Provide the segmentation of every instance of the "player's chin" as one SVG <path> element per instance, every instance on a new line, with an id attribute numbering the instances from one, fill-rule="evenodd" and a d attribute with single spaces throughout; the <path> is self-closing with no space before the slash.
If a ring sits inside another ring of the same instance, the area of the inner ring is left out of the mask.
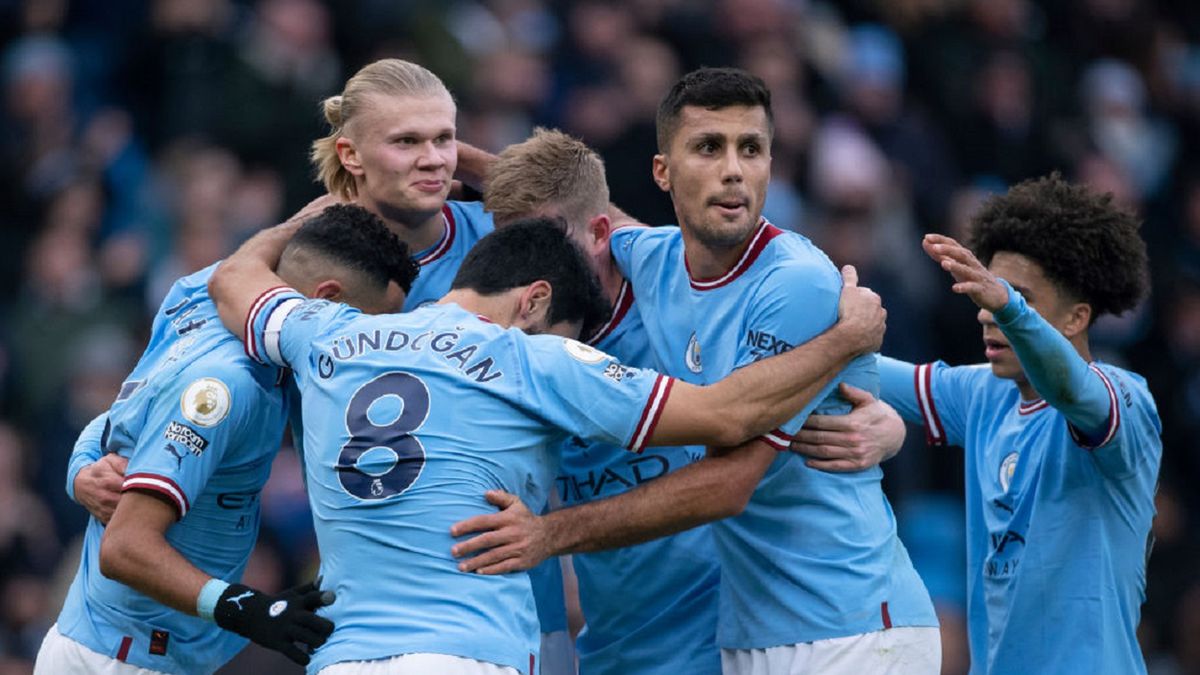
<path id="1" fill-rule="evenodd" d="M 1023 371 L 1018 363 L 1014 363 L 1015 359 L 1003 358 L 992 358 L 989 361 L 993 375 L 997 378 L 1011 380 L 1020 380 L 1024 378 Z"/>

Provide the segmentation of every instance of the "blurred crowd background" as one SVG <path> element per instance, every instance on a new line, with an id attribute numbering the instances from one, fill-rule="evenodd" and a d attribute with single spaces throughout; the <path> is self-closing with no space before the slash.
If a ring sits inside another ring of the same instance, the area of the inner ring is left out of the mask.
<path id="1" fill-rule="evenodd" d="M 649 224 L 674 222 L 670 202 L 650 181 L 656 103 L 679 74 L 701 65 L 739 65 L 764 78 L 773 90 L 777 132 L 766 216 L 815 240 L 839 263 L 855 263 L 866 283 L 883 294 L 891 319 L 884 352 L 911 360 L 982 361 L 980 333 L 972 303 L 949 292 L 949 281 L 919 250 L 921 232 L 962 234 L 981 201 L 1022 179 L 1056 170 L 1105 192 L 1141 214 L 1152 266 L 1153 294 L 1137 311 L 1094 328 L 1094 354 L 1147 376 L 1164 422 L 1164 455 L 1141 636 L 1152 674 L 1200 673 L 1200 363 L 1200 9 L 1193 0 L 704 0 L 240 0 L 0 0 L 0 546 L 0 674 L 27 672 L 74 573 L 86 514 L 63 493 L 65 466 L 78 430 L 107 407 L 140 352 L 153 312 L 172 280 L 223 257 L 256 229 L 276 223 L 320 193 L 305 156 L 310 142 L 324 133 L 317 104 L 365 62 L 390 55 L 416 60 L 443 77 L 459 103 L 459 137 L 493 151 L 526 137 L 535 124 L 559 127 L 581 137 L 604 155 L 614 202 Z M 887 485 L 906 542 L 943 614 L 947 673 L 966 672 L 962 619 L 965 605 L 961 452 L 928 448 L 915 428 L 903 453 L 886 465 Z M 263 536 L 248 573 L 252 585 L 278 589 L 312 573 L 315 549 L 296 457 L 282 452 L 263 498 Z M 283 672 L 281 661 L 249 649 L 223 672 Z"/>

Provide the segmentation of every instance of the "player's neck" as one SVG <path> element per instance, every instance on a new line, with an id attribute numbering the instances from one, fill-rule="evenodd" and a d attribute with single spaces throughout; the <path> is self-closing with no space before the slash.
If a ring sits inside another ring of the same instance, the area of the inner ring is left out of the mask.
<path id="1" fill-rule="evenodd" d="M 753 239 L 753 233 L 733 247 L 713 246 L 706 244 L 683 228 L 682 233 L 684 242 L 685 256 L 688 272 L 692 279 L 713 279 L 723 276 L 736 265 Z"/>
<path id="2" fill-rule="evenodd" d="M 464 310 L 485 318 L 491 322 L 506 328 L 511 326 L 515 317 L 515 305 L 507 292 L 493 295 L 482 295 L 472 289 L 453 289 L 444 295 L 436 304 L 456 304 Z"/>
<path id="3" fill-rule="evenodd" d="M 368 198 L 361 198 L 360 204 L 380 217 L 392 232 L 409 247 L 410 253 L 414 254 L 427 250 L 439 242 L 444 235 L 447 226 L 441 209 L 431 212 L 409 210 L 372 201 Z"/>
<path id="4" fill-rule="evenodd" d="M 625 279 L 616 265 L 610 251 L 606 249 L 604 253 L 595 259 L 595 269 L 605 296 L 610 304 L 615 304 L 619 295 Z"/>

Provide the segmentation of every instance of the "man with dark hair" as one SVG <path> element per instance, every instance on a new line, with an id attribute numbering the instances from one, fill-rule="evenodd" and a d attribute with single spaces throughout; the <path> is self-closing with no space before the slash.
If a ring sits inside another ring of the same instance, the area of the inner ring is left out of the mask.
<path id="1" fill-rule="evenodd" d="M 225 326 L 242 336 L 254 357 L 291 370 L 300 390 L 304 421 L 306 477 L 326 582 L 336 588 L 340 599 L 327 613 L 339 627 L 315 657 L 312 669 L 331 675 L 352 672 L 535 673 L 538 629 L 527 575 L 464 575 L 450 553 L 452 523 L 491 510 L 480 494 L 501 489 L 534 503 L 543 502 L 552 480 L 549 452 L 569 435 L 640 449 L 648 445 L 702 443 L 733 445 L 786 419 L 826 387 L 839 367 L 879 342 L 883 312 L 874 293 L 856 287 L 849 268 L 839 322 L 801 349 L 746 368 L 711 386 L 694 386 L 651 371 L 624 366 L 606 354 L 568 338 L 599 318 L 601 291 L 583 256 L 557 221 L 537 220 L 513 223 L 484 237 L 469 254 L 449 293 L 439 303 L 402 314 L 371 318 L 338 303 L 306 299 L 281 285 L 271 266 L 289 233 L 287 225 L 255 236 L 213 274 L 210 287 Z M 693 505 L 709 499 L 709 494 L 696 490 L 685 497 Z"/>
<path id="2" fill-rule="evenodd" d="M 886 358 L 881 359 L 882 396 L 908 420 L 923 423 L 931 444 L 963 446 L 966 459 L 968 586 L 968 629 L 973 673 L 1145 673 L 1136 633 L 1145 587 L 1145 565 L 1161 451 L 1159 417 L 1143 377 L 1091 358 L 1087 331 L 1099 316 L 1131 310 L 1148 291 L 1147 256 L 1135 216 L 1113 205 L 1112 198 L 1063 181 L 1058 174 L 1022 183 L 986 203 L 972 223 L 972 252 L 946 236 L 927 235 L 923 243 L 926 253 L 954 277 L 953 289 L 978 304 L 987 366 L 950 367 L 941 362 L 916 366 Z"/>
<path id="3" fill-rule="evenodd" d="M 537 334 L 549 332 L 550 327 L 564 323 L 577 324 L 571 335 L 590 334 L 608 319 L 611 309 L 601 289 L 599 281 L 588 266 L 583 254 L 567 235 L 567 224 L 559 219 L 542 219 L 531 222 L 541 223 L 536 228 L 528 221 L 517 221 L 523 224 L 512 232 L 497 236 L 485 237 L 468 253 L 451 284 L 451 290 L 469 290 L 484 296 L 494 296 L 544 279 L 553 289 L 553 299 L 544 318 L 545 324 L 522 328 L 528 333 Z"/>
<path id="4" fill-rule="evenodd" d="M 717 639 L 726 673 L 938 672 L 939 638 L 931 601 L 896 534 L 895 520 L 881 488 L 880 468 L 837 474 L 818 471 L 784 449 L 810 412 L 844 413 L 850 406 L 834 389 L 840 382 L 873 392 L 878 382 L 874 357 L 864 356 L 843 367 L 820 394 L 780 428 L 732 448 L 710 448 L 706 458 L 619 495 L 536 517 L 518 507 L 457 524 L 454 533 L 494 530 L 455 547 L 457 556 L 491 549 L 464 561 L 464 569 L 495 573 L 530 567 L 547 555 L 592 551 L 628 545 L 710 521 L 722 565 Z M 684 76 L 663 99 L 658 116 L 660 153 L 654 158 L 653 179 L 672 197 L 680 227 L 618 229 L 611 235 L 611 252 L 623 276 L 630 281 L 653 350 L 666 371 L 680 380 L 700 384 L 714 381 L 762 359 L 805 345 L 836 321 L 841 280 L 830 261 L 804 237 L 779 230 L 760 217 L 770 173 L 771 116 L 769 92 L 761 80 L 737 69 L 702 69 Z M 686 498 L 694 491 L 706 495 L 702 502 Z"/>
<path id="5" fill-rule="evenodd" d="M 313 612 L 332 599 L 311 583 L 275 596 L 237 584 L 258 535 L 258 498 L 280 441 L 287 410 L 278 370 L 249 360 L 236 339 L 222 327 L 206 287 L 215 265 L 175 282 L 156 316 L 149 345 L 112 405 L 80 434 L 66 484 L 73 498 L 97 487 L 80 481 L 81 469 L 110 454 L 129 464 L 111 519 L 93 516 L 88 524 L 80 566 L 56 625 L 48 633 L 37 658 L 36 672 L 210 673 L 232 658 L 246 643 L 233 632 L 279 651 L 300 664 L 328 637 L 333 625 Z M 359 207 L 341 206 L 327 209 L 304 224 L 279 265 L 281 277 L 311 297 L 352 300 L 369 311 L 394 311 L 417 273 L 405 246 L 375 217 Z"/>

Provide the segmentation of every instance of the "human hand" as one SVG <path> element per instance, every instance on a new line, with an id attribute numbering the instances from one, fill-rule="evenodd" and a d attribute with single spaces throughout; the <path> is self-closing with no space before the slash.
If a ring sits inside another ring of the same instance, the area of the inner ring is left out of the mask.
<path id="1" fill-rule="evenodd" d="M 106 454 L 95 462 L 82 468 L 76 475 L 73 486 L 76 501 L 103 524 L 107 524 L 114 512 L 121 495 L 121 489 L 128 460 L 116 454 Z"/>
<path id="2" fill-rule="evenodd" d="M 336 598 L 334 592 L 320 590 L 318 580 L 285 590 L 274 596 L 240 584 L 232 584 L 227 587 L 213 609 L 213 619 L 219 626 L 243 636 L 263 646 L 280 652 L 299 665 L 308 665 L 312 652 L 326 642 L 334 627 L 331 621 L 314 613 L 317 609 L 332 604 Z"/>
<path id="3" fill-rule="evenodd" d="M 923 238 L 922 245 L 927 254 L 954 278 L 955 282 L 952 287 L 953 292 L 967 295 L 980 308 L 996 313 L 1008 303 L 1008 290 L 975 256 L 971 251 L 952 238 L 935 234 L 928 234 Z"/>
<path id="4" fill-rule="evenodd" d="M 484 494 L 488 502 L 501 508 L 500 512 L 469 518 L 452 526 L 451 535 L 457 537 L 476 532 L 484 533 L 453 546 L 450 553 L 458 559 L 478 552 L 479 554 L 459 562 L 459 571 L 486 574 L 500 574 L 530 569 L 541 563 L 549 554 L 542 518 L 533 514 L 517 496 L 501 490 L 491 490 Z"/>
<path id="5" fill-rule="evenodd" d="M 903 421 L 891 406 L 875 398 L 868 392 L 843 383 L 839 387 L 842 396 L 853 404 L 852 412 L 842 415 L 811 415 L 803 427 L 793 438 L 790 450 L 806 457 L 806 463 L 809 467 L 828 472 L 855 472 L 871 468 L 892 457 L 898 452 L 905 438 L 906 429 Z"/>
<path id="6" fill-rule="evenodd" d="M 839 322 L 834 327 L 845 335 L 850 353 L 857 354 L 879 351 L 886 329 L 887 312 L 882 306 L 881 298 L 868 288 L 858 286 L 858 277 L 856 269 L 850 265 L 842 267 L 843 287 L 839 302 Z"/>

